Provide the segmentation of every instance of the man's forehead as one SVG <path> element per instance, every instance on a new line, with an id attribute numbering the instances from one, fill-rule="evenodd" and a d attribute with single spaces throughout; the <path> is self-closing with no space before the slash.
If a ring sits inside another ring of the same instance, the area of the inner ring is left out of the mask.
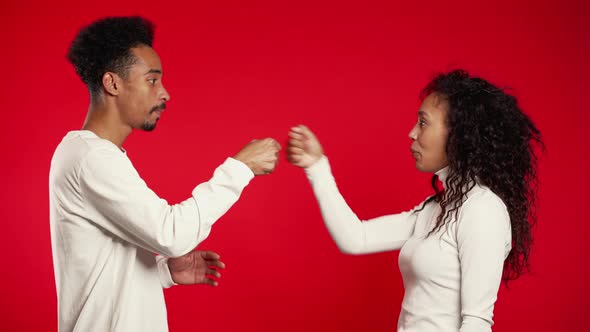
<path id="1" fill-rule="evenodd" d="M 158 55 L 151 47 L 147 46 L 138 46 L 140 47 L 135 47 L 131 49 L 132 52 L 137 59 L 136 64 L 135 62 L 134 67 L 138 67 L 144 69 L 144 71 L 153 70 L 157 70 L 161 71 L 161 64 L 160 59 Z"/>

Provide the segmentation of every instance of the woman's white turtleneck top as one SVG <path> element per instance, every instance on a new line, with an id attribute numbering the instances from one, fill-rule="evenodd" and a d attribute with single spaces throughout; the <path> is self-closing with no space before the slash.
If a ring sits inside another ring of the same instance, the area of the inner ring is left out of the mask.
<path id="1" fill-rule="evenodd" d="M 509 214 L 503 201 L 487 187 L 477 184 L 470 190 L 459 211 L 458 218 L 446 223 L 441 230 L 428 236 L 441 210 L 439 203 L 430 202 L 421 209 L 422 204 L 409 211 L 361 221 L 347 204 L 338 189 L 327 158 L 323 157 L 305 171 L 315 193 L 327 229 L 342 252 L 350 254 L 366 254 L 401 249 L 398 263 L 403 279 L 405 292 L 398 324 L 398 332 L 419 332 L 442 331 L 477 332 L 491 331 L 493 310 L 501 280 L 504 261 L 511 249 L 511 230 Z M 445 186 L 447 167 L 436 173 Z"/>

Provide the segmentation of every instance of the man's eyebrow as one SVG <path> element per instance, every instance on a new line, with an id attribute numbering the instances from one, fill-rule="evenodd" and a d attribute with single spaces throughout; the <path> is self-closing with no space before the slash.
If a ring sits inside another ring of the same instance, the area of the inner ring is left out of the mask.
<path id="1" fill-rule="evenodd" d="M 428 113 L 427 113 L 424 111 L 420 110 L 418 113 L 419 116 L 428 117 Z"/>
<path id="2" fill-rule="evenodd" d="M 144 75 L 153 74 L 153 73 L 158 74 L 162 74 L 162 70 L 158 69 L 150 69 L 149 71 L 144 74 Z"/>

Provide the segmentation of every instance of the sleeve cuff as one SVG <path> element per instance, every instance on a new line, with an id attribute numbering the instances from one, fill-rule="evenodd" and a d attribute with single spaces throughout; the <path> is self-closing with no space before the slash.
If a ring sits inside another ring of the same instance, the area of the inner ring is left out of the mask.
<path id="1" fill-rule="evenodd" d="M 324 154 L 319 160 L 309 167 L 305 168 L 305 172 L 308 178 L 312 183 L 316 182 L 320 179 L 325 178 L 329 178 L 331 175 L 331 169 L 328 158 Z"/>
<path id="2" fill-rule="evenodd" d="M 172 286 L 177 285 L 173 280 L 167 264 L 168 258 L 168 257 L 157 255 L 156 258 L 157 265 L 161 284 L 163 288 L 169 288 Z"/>
<path id="3" fill-rule="evenodd" d="M 234 176 L 235 176 L 235 180 L 244 186 L 248 184 L 255 176 L 251 169 L 247 165 L 240 161 L 230 157 L 229 156 L 221 166 Z"/>

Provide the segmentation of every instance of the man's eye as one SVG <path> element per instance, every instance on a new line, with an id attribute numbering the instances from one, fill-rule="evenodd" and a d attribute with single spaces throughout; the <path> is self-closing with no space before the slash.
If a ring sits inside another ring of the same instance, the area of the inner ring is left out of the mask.
<path id="1" fill-rule="evenodd" d="M 425 121 L 420 119 L 418 122 L 420 126 L 423 126 L 427 123 Z"/>

